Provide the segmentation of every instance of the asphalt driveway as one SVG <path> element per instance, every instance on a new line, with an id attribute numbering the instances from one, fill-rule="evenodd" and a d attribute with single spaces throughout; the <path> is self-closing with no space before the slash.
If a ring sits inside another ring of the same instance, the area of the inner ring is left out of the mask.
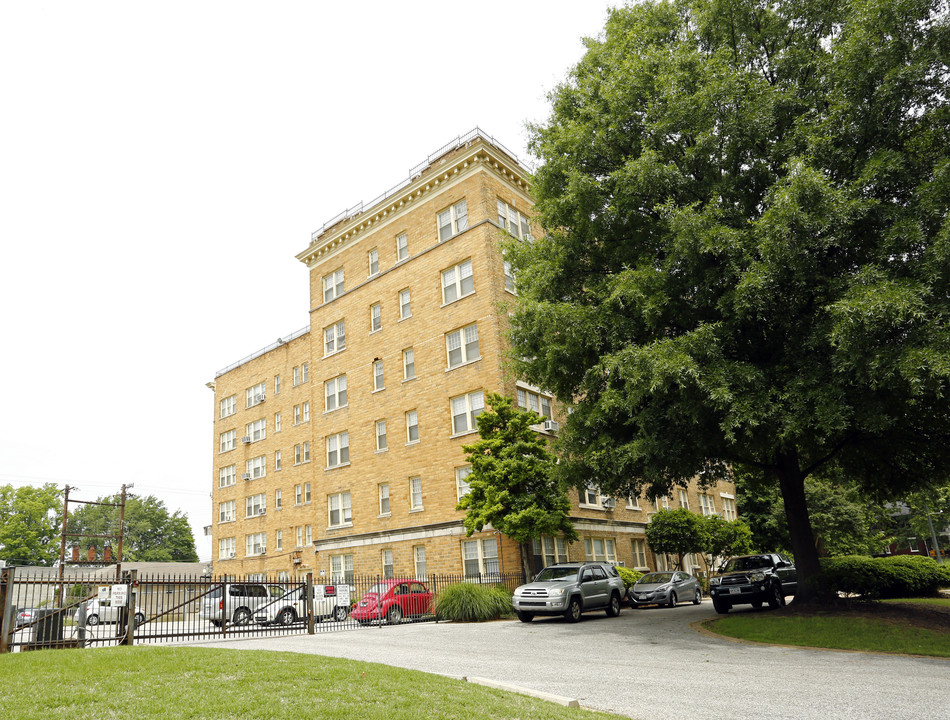
<path id="1" fill-rule="evenodd" d="M 662 718 L 751 720 L 761 718 L 828 719 L 946 720 L 950 711 L 950 661 L 857 653 L 740 644 L 700 634 L 688 624 L 715 614 L 708 600 L 697 606 L 632 610 L 625 607 L 619 618 L 606 618 L 603 612 L 591 613 L 575 626 L 557 618 L 540 618 L 527 625 L 514 620 L 477 624 L 430 623 L 366 628 L 310 635 L 218 641 L 208 645 L 241 649 L 266 649 L 349 658 L 459 677 L 482 677 L 533 690 L 577 699 L 581 705 L 644 720 Z"/>

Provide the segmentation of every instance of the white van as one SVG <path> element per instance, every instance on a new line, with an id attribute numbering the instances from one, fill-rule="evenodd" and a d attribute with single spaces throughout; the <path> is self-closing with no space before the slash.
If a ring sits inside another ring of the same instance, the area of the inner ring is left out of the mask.
<path id="1" fill-rule="evenodd" d="M 239 625 L 250 623 L 259 607 L 269 604 L 275 599 L 263 583 L 226 583 L 214 588 L 202 598 L 199 617 L 209 619 L 212 625 L 220 626 L 224 623 Z"/>

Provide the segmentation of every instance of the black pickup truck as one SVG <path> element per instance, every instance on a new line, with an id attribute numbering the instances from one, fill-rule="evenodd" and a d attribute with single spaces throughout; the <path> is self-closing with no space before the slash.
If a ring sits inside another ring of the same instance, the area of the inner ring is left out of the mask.
<path id="1" fill-rule="evenodd" d="M 720 575 L 710 580 L 710 592 L 715 610 L 722 614 L 727 613 L 736 604 L 750 604 L 755 608 L 760 608 L 765 601 L 770 607 L 776 608 L 785 604 L 785 597 L 795 593 L 797 586 L 797 573 L 794 565 L 786 556 L 778 554 L 758 554 L 734 557 L 727 561 L 721 569 Z"/>

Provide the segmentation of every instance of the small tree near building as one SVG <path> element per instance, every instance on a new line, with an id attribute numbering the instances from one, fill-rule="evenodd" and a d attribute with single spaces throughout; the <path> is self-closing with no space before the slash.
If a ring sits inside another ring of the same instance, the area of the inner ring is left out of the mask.
<path id="1" fill-rule="evenodd" d="M 700 516 L 684 508 L 672 510 L 660 510 L 653 515 L 645 531 L 647 541 L 655 553 L 671 554 L 678 556 L 677 569 L 683 568 L 683 559 L 686 554 L 703 552 L 705 545 L 705 530 L 703 520 Z"/>
<path id="2" fill-rule="evenodd" d="M 516 409 L 510 399 L 491 392 L 487 397 L 488 409 L 477 417 L 477 427 L 480 439 L 462 447 L 473 470 L 468 477 L 469 491 L 458 503 L 458 509 L 467 511 L 464 521 L 468 536 L 481 531 L 488 525 L 521 544 L 522 566 L 526 576 L 530 574 L 527 543 L 544 535 L 561 535 L 569 542 L 578 539 L 569 517 L 571 505 L 565 488 L 555 478 L 556 457 L 548 448 L 545 438 L 530 427 L 544 420 L 538 413 Z"/>

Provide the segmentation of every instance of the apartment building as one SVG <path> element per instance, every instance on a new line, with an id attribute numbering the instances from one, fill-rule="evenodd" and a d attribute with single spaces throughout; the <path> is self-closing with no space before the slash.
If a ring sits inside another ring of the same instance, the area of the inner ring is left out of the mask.
<path id="1" fill-rule="evenodd" d="M 509 151 L 476 130 L 430 156 L 405 182 L 371 202 L 326 224 L 296 257 L 310 269 L 310 325 L 218 372 L 214 382 L 216 412 L 213 487 L 214 574 L 314 574 L 336 579 L 350 575 L 423 576 L 433 573 L 486 574 L 521 570 L 519 546 L 493 530 L 467 537 L 456 504 L 467 488 L 468 469 L 461 446 L 474 440 L 475 422 L 489 392 L 500 391 L 547 418 L 537 431 L 554 435 L 562 410 L 554 398 L 539 388 L 511 379 L 504 369 L 506 303 L 516 301 L 516 286 L 498 246 L 504 232 L 529 240 L 533 231 L 528 173 Z M 645 544 L 644 528 L 655 507 L 644 500 L 603 498 L 594 486 L 574 498 L 574 520 L 582 540 L 569 545 L 559 538 L 541 538 L 533 547 L 535 564 L 588 557 L 640 568 L 663 566 Z M 732 486 L 723 491 L 700 493 L 695 486 L 659 503 L 735 516 Z"/>

